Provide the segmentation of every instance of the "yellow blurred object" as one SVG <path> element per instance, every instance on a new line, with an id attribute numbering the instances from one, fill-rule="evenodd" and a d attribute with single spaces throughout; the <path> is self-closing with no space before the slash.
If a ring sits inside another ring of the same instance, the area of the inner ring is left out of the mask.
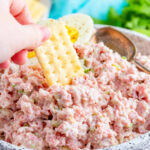
<path id="1" fill-rule="evenodd" d="M 69 35 L 72 43 L 75 43 L 77 40 L 79 36 L 79 33 L 77 29 L 73 27 L 67 26 L 68 25 L 65 26 L 68 31 L 68 35 Z"/>
<path id="2" fill-rule="evenodd" d="M 89 16 L 84 14 L 76 13 L 75 14 L 71 14 L 64 16 L 58 20 L 62 20 L 65 24 L 66 25 L 70 27 L 74 28 L 79 32 L 79 36 L 76 42 L 77 43 L 81 44 L 88 43 L 88 42 L 90 39 L 93 33 L 94 24 L 92 18 Z"/>
<path id="3" fill-rule="evenodd" d="M 35 51 L 29 51 L 27 57 L 30 59 L 35 57 L 36 55 L 35 56 Z"/>
<path id="4" fill-rule="evenodd" d="M 26 0 L 26 2 L 28 6 L 31 13 L 32 17 L 34 21 L 34 22 L 38 22 L 46 13 L 47 9 L 45 5 L 43 4 L 38 0 Z"/>

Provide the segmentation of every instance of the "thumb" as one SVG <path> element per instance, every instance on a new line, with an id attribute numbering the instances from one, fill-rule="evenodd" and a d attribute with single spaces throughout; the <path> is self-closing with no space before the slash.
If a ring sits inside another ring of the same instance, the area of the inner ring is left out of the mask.
<path id="1" fill-rule="evenodd" d="M 22 35 L 20 40 L 18 41 L 22 42 L 20 44 L 22 45 L 22 49 L 33 49 L 39 46 L 41 43 L 49 38 L 50 33 L 48 29 L 44 27 L 39 26 L 37 25 L 34 24 L 30 25 L 26 25 L 22 26 L 22 32 L 24 32 L 20 35 Z"/>

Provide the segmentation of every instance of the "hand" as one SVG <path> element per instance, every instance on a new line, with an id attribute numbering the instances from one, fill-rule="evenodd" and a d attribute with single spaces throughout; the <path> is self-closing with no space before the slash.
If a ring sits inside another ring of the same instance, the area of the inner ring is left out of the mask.
<path id="1" fill-rule="evenodd" d="M 25 2 L 25 0 L 0 0 L 0 68 L 5 68 L 9 67 L 10 59 L 19 65 L 23 65 L 26 61 L 27 57 L 26 58 L 27 53 L 27 49 L 32 49 L 37 47 L 38 46 L 49 37 L 49 32 L 46 27 L 42 27 L 38 25 L 33 24 L 33 22 L 27 6 Z"/>

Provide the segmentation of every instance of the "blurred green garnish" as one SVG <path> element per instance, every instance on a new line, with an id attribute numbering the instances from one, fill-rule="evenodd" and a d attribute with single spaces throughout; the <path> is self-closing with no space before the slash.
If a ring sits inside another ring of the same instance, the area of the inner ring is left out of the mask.
<path id="1" fill-rule="evenodd" d="M 89 68 L 85 69 L 84 68 L 84 73 L 87 73 L 92 70 Z"/>
<path id="2" fill-rule="evenodd" d="M 89 73 L 90 71 L 94 72 L 94 69 L 92 68 L 86 68 L 85 70 L 84 68 L 84 73 Z"/>
<path id="3" fill-rule="evenodd" d="M 27 93 L 23 90 L 18 90 L 18 93 L 22 94 L 26 94 Z"/>
<path id="4" fill-rule="evenodd" d="M 128 57 L 122 56 L 122 59 L 126 60 L 127 58 Z"/>
<path id="5" fill-rule="evenodd" d="M 110 95 L 110 92 L 108 91 L 104 92 L 108 95 Z"/>
<path id="6" fill-rule="evenodd" d="M 52 122 L 52 126 L 56 128 L 60 125 L 60 122 L 58 121 L 53 120 Z"/>
<path id="7" fill-rule="evenodd" d="M 117 13 L 117 12 L 114 8 L 110 8 L 108 14 L 107 19 L 105 20 L 101 20 L 93 19 L 94 21 L 94 23 L 100 24 L 104 24 L 116 26 L 127 28 L 144 34 L 148 36 L 150 36 L 150 0 L 126 0 L 127 4 L 123 9 L 121 14 Z"/>
<path id="8" fill-rule="evenodd" d="M 11 84 L 12 88 L 13 88 L 17 87 L 16 86 L 14 83 L 12 86 Z"/>

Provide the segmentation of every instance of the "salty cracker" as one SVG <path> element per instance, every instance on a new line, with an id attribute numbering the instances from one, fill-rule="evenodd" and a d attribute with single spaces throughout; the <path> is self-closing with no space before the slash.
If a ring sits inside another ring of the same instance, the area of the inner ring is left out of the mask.
<path id="1" fill-rule="evenodd" d="M 36 52 L 37 57 L 42 68 L 43 68 L 44 74 L 50 86 L 51 85 L 65 85 L 70 84 L 71 81 L 73 77 L 77 76 L 81 76 L 84 75 L 84 72 L 82 68 L 78 57 L 75 50 L 74 51 L 73 45 L 68 34 L 67 33 L 67 29 L 66 29 L 64 24 L 62 21 L 58 21 L 49 19 L 48 21 L 45 21 L 45 25 L 46 26 L 50 29 L 51 35 L 50 39 L 48 40 L 38 48 L 35 50 Z M 44 24 L 44 23 L 40 23 L 43 24 Z"/>

